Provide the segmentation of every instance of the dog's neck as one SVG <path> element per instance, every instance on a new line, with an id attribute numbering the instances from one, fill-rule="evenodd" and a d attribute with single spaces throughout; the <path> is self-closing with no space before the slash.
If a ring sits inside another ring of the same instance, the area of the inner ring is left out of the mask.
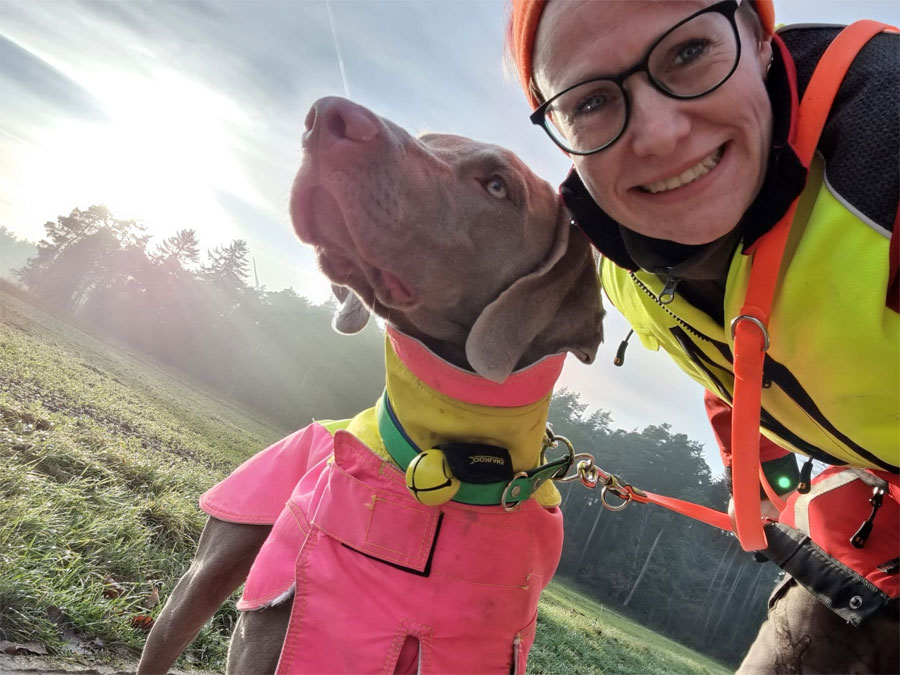
<path id="1" fill-rule="evenodd" d="M 387 390 L 400 423 L 413 442 L 421 448 L 430 448 L 446 442 L 481 443 L 505 447 L 510 453 L 515 471 L 531 469 L 540 464 L 540 456 L 552 389 L 562 369 L 564 353 L 549 356 L 526 368 L 515 372 L 503 383 L 495 383 L 441 359 L 418 341 L 388 326 L 385 352 Z"/>
<path id="2" fill-rule="evenodd" d="M 426 333 L 405 316 L 391 316 L 390 321 L 385 323 L 386 328 L 396 334 L 414 340 L 424 346 L 437 361 L 446 362 L 465 371 L 474 372 L 467 359 L 465 344 L 471 330 L 474 319 L 467 325 L 446 320 L 430 318 L 428 324 L 431 334 Z M 433 337 L 438 333 L 441 337 Z"/>

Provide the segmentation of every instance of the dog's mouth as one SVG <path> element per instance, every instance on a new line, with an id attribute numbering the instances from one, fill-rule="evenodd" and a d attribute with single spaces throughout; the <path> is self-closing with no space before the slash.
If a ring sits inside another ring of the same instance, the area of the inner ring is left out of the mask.
<path id="1" fill-rule="evenodd" d="M 382 268 L 360 263 L 350 258 L 342 251 L 324 247 L 317 247 L 320 269 L 332 282 L 350 287 L 366 303 L 370 305 L 377 303 L 389 308 L 406 309 L 414 305 L 416 301 L 416 295 L 412 288 L 395 274 Z"/>
<path id="2" fill-rule="evenodd" d="M 349 286 L 366 302 L 370 304 L 376 300 L 385 306 L 399 309 L 408 308 L 416 302 L 416 295 L 411 285 L 380 263 L 367 251 L 366 242 L 355 239 L 337 199 L 325 188 L 319 186 L 295 191 L 292 198 L 291 211 L 294 229 L 301 240 L 315 247 L 322 272 L 334 283 Z"/>
<path id="3" fill-rule="evenodd" d="M 408 285 L 407 285 L 396 276 L 386 270 L 382 269 L 377 271 L 378 284 L 375 289 L 376 294 L 381 299 L 383 304 L 399 308 L 408 307 L 415 303 L 415 295 Z"/>
<path id="4" fill-rule="evenodd" d="M 319 246 L 327 234 L 339 228 L 346 230 L 343 215 L 337 202 L 323 187 L 305 187 L 296 183 L 292 195 L 290 210 L 291 217 L 295 232 L 301 241 L 315 246 Z"/>

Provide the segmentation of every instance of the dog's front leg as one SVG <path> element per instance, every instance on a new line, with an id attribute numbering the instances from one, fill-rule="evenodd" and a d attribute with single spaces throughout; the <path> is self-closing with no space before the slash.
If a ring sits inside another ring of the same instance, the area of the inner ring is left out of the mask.
<path id="1" fill-rule="evenodd" d="M 190 567 L 177 584 L 148 636 L 137 671 L 139 675 L 165 674 L 184 648 L 192 641 L 204 624 L 245 579 L 260 548 L 271 530 L 271 526 L 228 523 L 214 518 L 209 518 L 201 536 L 196 555 Z"/>

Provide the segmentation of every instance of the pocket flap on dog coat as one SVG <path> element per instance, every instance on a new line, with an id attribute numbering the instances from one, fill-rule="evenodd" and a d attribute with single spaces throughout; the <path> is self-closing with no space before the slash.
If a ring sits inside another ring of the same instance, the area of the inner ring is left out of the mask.
<path id="1" fill-rule="evenodd" d="M 384 561 L 420 572 L 425 570 L 435 536 L 440 509 L 420 504 L 410 498 L 399 470 L 380 460 L 351 436 L 342 434 L 335 437 L 335 462 L 330 468 L 328 483 L 310 519 L 313 526 L 357 551 Z M 346 453 L 353 456 L 349 463 L 341 460 Z M 352 460 L 361 460 L 360 453 L 368 455 L 362 462 Z M 373 459 L 379 466 L 370 466 Z M 386 476 L 386 471 L 396 475 Z"/>

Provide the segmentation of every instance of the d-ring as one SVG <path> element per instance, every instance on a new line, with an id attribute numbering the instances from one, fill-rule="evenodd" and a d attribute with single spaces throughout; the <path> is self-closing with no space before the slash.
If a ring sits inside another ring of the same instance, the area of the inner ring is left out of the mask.
<path id="1" fill-rule="evenodd" d="M 743 320 L 747 320 L 756 325 L 762 333 L 764 338 L 764 345 L 763 352 L 767 352 L 770 345 L 770 339 L 766 325 L 759 319 L 751 315 L 744 314 L 736 317 L 731 321 L 730 327 L 732 340 L 734 340 L 735 336 L 736 324 Z"/>
<path id="2" fill-rule="evenodd" d="M 606 497 L 608 492 L 610 492 L 608 486 L 604 486 L 601 491 L 601 501 L 604 507 L 609 510 L 614 512 L 623 510 L 629 505 L 632 499 L 631 495 L 627 493 L 625 497 L 621 497 L 619 494 L 615 493 L 618 498 L 623 500 L 621 504 L 615 505 L 609 504 Z"/>
<path id="3" fill-rule="evenodd" d="M 501 496 L 501 504 L 506 512 L 515 510 L 523 500 L 519 500 L 511 506 L 508 506 L 506 500 L 507 494 L 515 481 L 520 478 L 524 477 L 528 478 L 528 472 L 520 471 L 513 476 L 511 480 L 507 483 Z M 512 496 L 514 499 L 518 497 L 521 490 L 521 486 L 515 486 L 512 491 Z"/>
<path id="4" fill-rule="evenodd" d="M 570 468 L 575 468 L 575 472 L 569 475 L 553 479 L 555 482 L 566 483 L 581 479 L 580 466 L 583 462 L 589 463 L 593 467 L 594 457 L 588 453 L 579 453 L 577 454 L 571 455 L 571 461 Z"/>

